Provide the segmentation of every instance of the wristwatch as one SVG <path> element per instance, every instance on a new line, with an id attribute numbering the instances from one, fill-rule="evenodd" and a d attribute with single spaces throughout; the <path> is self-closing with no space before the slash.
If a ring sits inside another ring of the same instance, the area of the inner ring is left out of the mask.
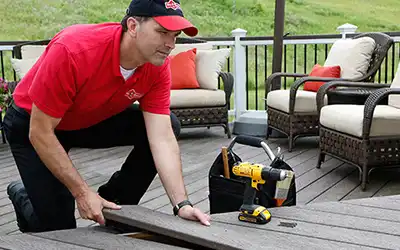
<path id="1" fill-rule="evenodd" d="M 173 212 L 175 216 L 177 216 L 180 209 L 181 208 L 186 205 L 191 205 L 189 206 L 193 207 L 192 203 L 188 200 L 183 200 L 185 201 L 182 201 L 174 206 L 173 208 Z"/>

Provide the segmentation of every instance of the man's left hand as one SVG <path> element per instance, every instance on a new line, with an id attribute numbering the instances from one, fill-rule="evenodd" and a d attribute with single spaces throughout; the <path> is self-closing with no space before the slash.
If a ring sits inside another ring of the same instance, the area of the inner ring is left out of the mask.
<path id="1" fill-rule="evenodd" d="M 211 220 L 210 216 L 204 213 L 200 210 L 196 208 L 186 205 L 181 208 L 178 213 L 179 217 L 190 220 L 199 221 L 203 224 L 207 226 L 211 225 L 210 224 L 210 220 Z"/>

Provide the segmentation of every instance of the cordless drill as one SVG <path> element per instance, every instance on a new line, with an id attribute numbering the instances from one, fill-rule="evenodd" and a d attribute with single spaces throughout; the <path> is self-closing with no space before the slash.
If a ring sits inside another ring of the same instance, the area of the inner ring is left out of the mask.
<path id="1" fill-rule="evenodd" d="M 243 203 L 240 208 L 240 213 L 238 217 L 239 220 L 254 223 L 261 224 L 265 224 L 269 222 L 271 218 L 270 212 L 264 207 L 260 205 L 254 203 L 255 196 L 256 194 L 256 190 L 259 190 L 259 184 L 264 184 L 268 181 L 281 181 L 287 178 L 292 176 L 291 171 L 274 168 L 260 164 L 252 164 L 248 162 L 241 162 L 233 166 L 232 171 L 237 176 L 248 177 L 247 184 L 245 188 Z"/>

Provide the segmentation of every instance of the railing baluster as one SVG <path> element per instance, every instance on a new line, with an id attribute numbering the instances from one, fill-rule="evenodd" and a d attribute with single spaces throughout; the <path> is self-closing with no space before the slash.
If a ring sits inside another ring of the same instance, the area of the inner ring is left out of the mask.
<path id="1" fill-rule="evenodd" d="M 0 51 L 1 64 L 1 68 L 2 78 L 5 79 L 5 75 L 4 64 L 3 55 L 3 51 Z"/>
<path id="2" fill-rule="evenodd" d="M 267 68 L 268 60 L 268 54 L 267 45 L 264 45 L 264 78 L 266 82 L 267 76 L 267 70 L 268 66 Z M 264 101 L 264 110 L 266 110 L 266 101 Z M 264 92 L 265 90 L 264 97 L 266 94 L 266 90 L 264 85 Z"/>
<path id="3" fill-rule="evenodd" d="M 222 88 L 221 87 L 220 84 L 221 86 L 221 80 L 219 76 L 218 78 L 218 89 Z M 218 51 L 220 48 L 220 47 L 218 44 L 217 47 Z"/>
<path id="4" fill-rule="evenodd" d="M 307 44 L 304 44 L 304 72 L 306 75 L 307 71 Z"/>
<path id="5" fill-rule="evenodd" d="M 392 50 L 392 58 L 391 62 L 392 60 L 391 71 L 391 82 L 393 81 L 395 72 L 395 47 L 396 43 L 393 43 Z"/>
<path id="6" fill-rule="evenodd" d="M 258 110 L 258 47 L 259 46 L 255 45 L 255 110 Z"/>
<path id="7" fill-rule="evenodd" d="M 327 59 L 328 53 L 328 44 L 325 44 L 325 61 Z"/>
<path id="8" fill-rule="evenodd" d="M 284 48 L 284 72 L 287 72 L 287 46 L 285 43 Z M 287 77 L 284 77 L 284 89 L 288 88 L 287 87 Z"/>
<path id="9" fill-rule="evenodd" d="M 381 65 L 378 70 L 378 81 L 380 84 L 381 80 L 381 69 L 382 65 Z"/>
<path id="10" fill-rule="evenodd" d="M 297 46 L 298 45 L 294 44 L 294 54 L 293 52 L 294 56 L 293 60 L 294 62 L 294 72 L 292 73 L 297 73 L 297 64 L 296 66 L 297 62 Z M 296 80 L 296 78 L 293 79 Z"/>
<path id="11" fill-rule="evenodd" d="M 227 72 L 230 72 L 230 61 L 231 57 L 230 55 L 227 59 Z M 227 46 L 227 48 L 231 48 L 231 46 Z"/>
<path id="12" fill-rule="evenodd" d="M 389 61 L 388 57 L 388 53 L 387 52 L 385 59 L 385 83 L 387 83 L 388 75 L 388 59 Z"/>
<path id="13" fill-rule="evenodd" d="M 249 79 L 248 74 L 249 70 L 248 72 L 249 67 L 248 66 L 249 62 L 247 61 L 249 61 L 248 52 L 248 45 L 246 45 L 245 51 L 246 57 L 246 108 L 248 111 L 249 107 Z"/>
<path id="14" fill-rule="evenodd" d="M 314 46 L 314 65 L 317 64 L 317 63 L 318 59 L 317 61 L 318 53 L 317 55 L 318 47 L 316 43 Z"/>
<path id="15" fill-rule="evenodd" d="M 17 81 L 16 71 L 13 69 L 13 73 L 14 81 Z M 15 56 L 14 51 L 12 51 L 12 56 L 14 59 Z"/>
<path id="16" fill-rule="evenodd" d="M 268 62 L 268 54 L 267 45 L 264 45 L 264 73 L 265 71 L 264 75 L 266 77 L 264 77 L 266 81 L 268 75 L 267 72 L 268 66 L 267 68 Z"/>

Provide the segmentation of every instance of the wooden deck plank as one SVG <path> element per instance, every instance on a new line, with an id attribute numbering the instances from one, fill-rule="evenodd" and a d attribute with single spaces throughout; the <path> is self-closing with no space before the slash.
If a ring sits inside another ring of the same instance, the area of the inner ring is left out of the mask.
<path id="1" fill-rule="evenodd" d="M 323 225 L 335 227 L 339 227 L 351 229 L 356 229 L 361 231 L 374 232 L 395 236 L 397 237 L 400 236 L 400 222 L 386 221 L 381 220 L 374 218 L 367 218 L 351 215 L 344 214 L 340 214 L 329 212 L 324 211 L 312 210 L 307 209 L 308 205 L 299 206 L 290 207 L 284 207 L 277 209 L 270 209 L 271 214 L 275 220 L 282 219 L 288 219 L 296 221 L 303 221 Z M 333 202 L 329 202 L 328 206 L 336 207 L 336 204 L 333 204 Z"/>
<path id="2" fill-rule="evenodd" d="M 380 208 L 384 210 L 389 210 L 400 211 L 400 200 L 398 196 L 387 196 L 383 197 L 374 197 L 366 199 L 362 199 L 350 200 L 343 201 L 343 203 L 357 205 L 365 207 L 369 207 Z"/>
<path id="3" fill-rule="evenodd" d="M 151 241 L 113 234 L 108 232 L 101 231 L 96 227 L 89 227 L 85 228 L 80 228 L 68 230 L 63 230 L 47 232 L 32 234 L 34 236 L 42 239 L 63 242 L 67 244 L 72 244 L 84 246 L 96 249 L 136 249 L 140 250 L 145 249 L 185 249 L 182 248 L 160 243 Z"/>
<path id="4" fill-rule="evenodd" d="M 279 209 L 279 212 L 274 209 L 270 209 L 270 211 L 274 217 L 270 222 L 264 225 L 252 224 L 239 221 L 237 217 L 239 213 L 232 213 L 220 214 L 213 216 L 213 221 L 216 221 L 227 224 L 233 224 L 242 227 L 243 229 L 248 228 L 249 230 L 258 228 L 268 234 L 272 232 L 281 233 L 285 233 L 289 239 L 294 236 L 306 237 L 312 239 L 319 239 L 325 242 L 326 246 L 332 242 L 345 243 L 353 246 L 366 247 L 371 247 L 385 249 L 394 249 L 399 245 L 400 241 L 399 236 L 378 233 L 371 231 L 367 231 L 357 230 L 340 226 L 333 226 L 331 223 L 327 224 L 322 224 L 316 223 L 304 216 L 303 216 L 301 220 L 296 219 L 301 216 L 302 211 L 289 208 L 285 209 Z M 281 226 L 281 222 L 288 223 L 296 223 L 295 227 L 289 227 Z M 336 222 L 340 224 L 340 216 L 336 216 L 339 217 Z M 359 224 L 363 222 L 358 222 Z"/>
<path id="5" fill-rule="evenodd" d="M 322 193 L 313 200 L 312 201 L 313 203 L 318 202 L 326 202 L 335 200 L 340 201 L 356 188 L 359 188 L 360 184 L 359 183 L 359 172 L 356 170 L 350 174 L 346 177 L 338 182 L 334 185 L 329 188 L 329 189 Z"/>
<path id="6" fill-rule="evenodd" d="M 381 208 L 366 206 L 362 206 L 361 210 L 359 205 L 349 203 L 345 203 L 345 200 L 337 203 L 334 207 L 331 206 L 331 202 L 315 203 L 311 203 L 306 206 L 302 207 L 302 209 L 307 209 L 311 210 L 327 212 L 336 214 L 340 214 L 358 217 L 359 218 L 365 218 L 378 219 L 383 221 L 396 222 L 400 222 L 400 211 L 392 210 L 385 210 L 383 213 Z"/>
<path id="7" fill-rule="evenodd" d="M 95 249 L 93 248 L 85 247 L 72 244 L 68 244 L 61 242 L 40 238 L 29 235 L 25 235 L 0 236 L 0 249 L 19 250 L 23 250 L 21 249 L 28 250 L 55 250 L 53 249 L 67 250 L 71 249 L 76 250 L 80 250 Z"/>
<path id="8" fill-rule="evenodd" d="M 297 191 L 300 191 L 313 183 L 317 180 L 327 175 L 333 171 L 337 168 L 344 164 L 344 163 L 335 159 L 331 159 L 326 162 L 326 164 L 321 169 L 313 168 L 301 175 L 296 179 L 296 185 Z"/>
<path id="9" fill-rule="evenodd" d="M 293 235 L 289 237 L 285 233 L 273 231 L 267 231 L 262 228 L 255 227 L 243 227 L 243 224 L 237 225 L 237 214 L 232 214 L 233 219 L 227 223 L 227 221 L 218 222 L 218 215 L 213 217 L 211 226 L 208 227 L 196 222 L 185 220 L 169 215 L 137 206 L 124 206 L 121 210 L 115 211 L 105 210 L 105 215 L 107 219 L 125 223 L 129 225 L 141 228 L 151 232 L 157 233 L 185 241 L 189 241 L 203 246 L 218 249 L 291 249 L 297 248 L 316 249 L 331 249 L 335 247 L 347 247 L 368 249 L 368 247 L 351 244 L 335 241 L 330 241 L 307 236 Z"/>
<path id="10" fill-rule="evenodd" d="M 346 164 L 343 164 L 336 168 L 331 172 L 302 189 L 297 192 L 297 200 L 299 204 L 306 204 L 312 201 L 321 194 L 325 192 L 355 171 L 353 168 Z"/>

